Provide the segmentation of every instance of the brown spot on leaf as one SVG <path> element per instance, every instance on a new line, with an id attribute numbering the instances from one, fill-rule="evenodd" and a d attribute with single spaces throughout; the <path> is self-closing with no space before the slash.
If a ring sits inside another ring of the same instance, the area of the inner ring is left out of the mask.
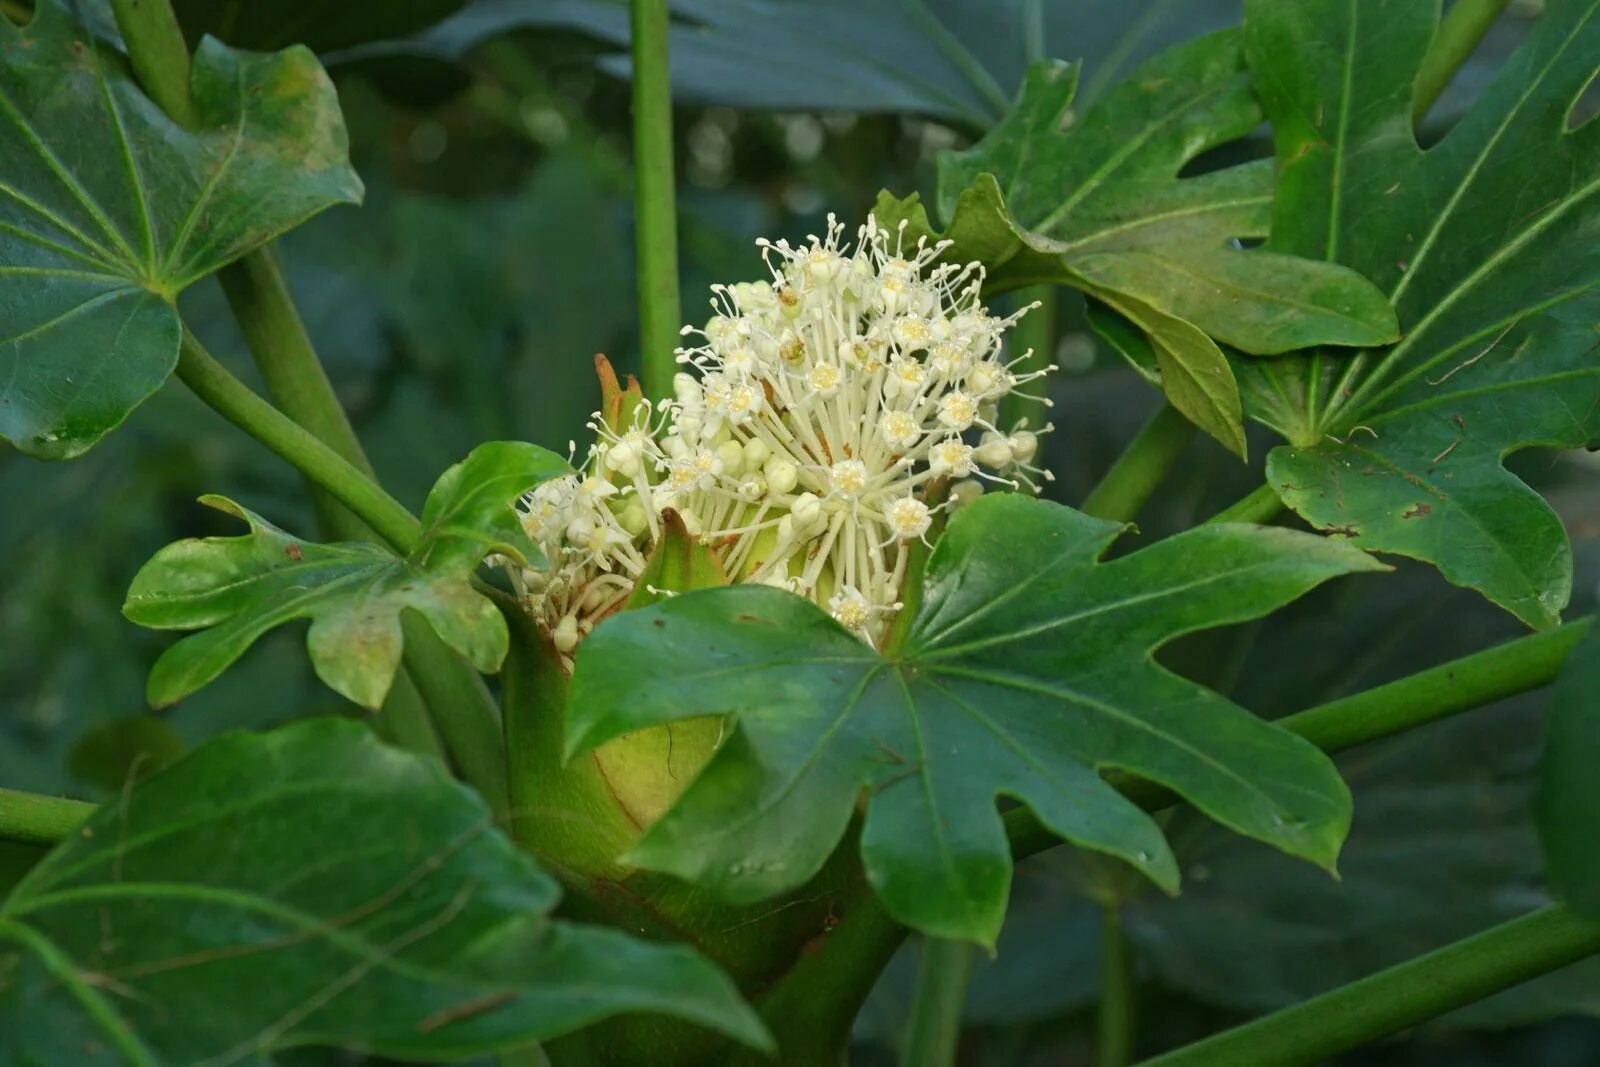
<path id="1" fill-rule="evenodd" d="M 291 543 L 284 548 L 284 554 L 290 559 L 297 562 L 303 559 L 303 553 L 299 544 Z"/>
<path id="2" fill-rule="evenodd" d="M 1414 505 L 1401 514 L 1401 519 L 1409 519 L 1425 516 L 1431 514 L 1433 509 L 1430 505 L 1424 502 L 1419 502 Z"/>

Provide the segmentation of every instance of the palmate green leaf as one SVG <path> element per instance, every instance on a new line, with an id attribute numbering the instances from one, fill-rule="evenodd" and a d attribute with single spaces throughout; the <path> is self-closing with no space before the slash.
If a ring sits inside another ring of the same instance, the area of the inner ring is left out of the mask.
<path id="1" fill-rule="evenodd" d="M 1569 657 L 1554 692 L 1546 720 L 1537 812 L 1539 834 L 1546 861 L 1547 878 L 1555 894 L 1588 914 L 1600 915 L 1600 795 L 1596 780 L 1596 768 L 1600 763 L 1600 627 L 1594 627 Z"/>
<path id="2" fill-rule="evenodd" d="M 1228 30 L 1173 48 L 1141 66 L 1083 115 L 1071 113 L 1078 68 L 1060 62 L 1036 65 L 1008 117 L 970 150 L 943 154 L 939 166 L 939 207 L 955 261 L 983 260 L 992 292 L 1040 282 L 1072 285 L 1110 304 L 1146 331 L 1161 358 L 1163 380 L 1173 404 L 1233 451 L 1244 455 L 1241 404 L 1233 373 L 1212 337 L 1254 354 L 1275 354 L 1316 344 L 1376 344 L 1397 337 L 1393 311 L 1371 284 L 1355 273 L 1324 262 L 1240 248 L 1237 240 L 1266 236 L 1271 212 L 1273 175 L 1265 160 L 1181 179 L 1179 171 L 1199 154 L 1248 134 L 1262 119 L 1244 71 L 1239 32 Z M 882 222 L 908 221 L 908 238 L 933 234 L 916 196 L 898 201 L 884 193 L 874 210 Z"/>
<path id="3" fill-rule="evenodd" d="M 1204 526 L 1109 563 L 1097 561 L 1125 527 L 1031 498 L 995 494 L 958 511 L 929 560 L 921 601 L 901 647 L 882 657 L 811 603 L 777 589 L 741 585 L 683 595 L 606 621 L 580 647 L 568 710 L 568 755 L 647 726 L 714 713 L 736 717 L 729 738 L 673 808 L 639 842 L 627 859 L 707 885 L 735 902 L 757 900 L 799 886 L 815 873 L 843 835 L 863 788 L 870 790 L 861 848 L 869 879 L 895 918 L 935 935 L 993 943 L 1003 917 L 1012 864 L 995 800 L 1002 795 L 1019 800 L 1064 839 L 1123 858 L 1169 890 L 1177 889 L 1177 867 L 1154 821 L 1099 776 L 1099 769 L 1120 769 L 1176 789 L 1219 822 L 1330 868 L 1349 820 L 1349 795 L 1320 751 L 1152 662 L 1152 651 L 1179 634 L 1259 617 L 1333 576 L 1380 566 L 1348 545 L 1293 532 L 1240 525 Z"/>
<path id="4" fill-rule="evenodd" d="M 687 947 L 647 945 L 617 931 L 553 922 L 558 887 L 497 829 L 482 802 L 433 760 L 384 747 L 359 723 L 320 718 L 261 735 L 225 734 L 109 804 L 35 868 L 0 907 L 0 1022 L 9 1062 L 61 1064 L 175 1064 L 265 1062 L 272 1051 L 299 1045 L 336 1045 L 403 1059 L 459 1059 L 552 1037 L 618 1013 L 643 1011 L 675 1015 L 763 1048 L 766 1035 L 727 978 Z"/>
<path id="5" fill-rule="evenodd" d="M 191 86 L 202 129 L 184 132 L 140 93 L 121 58 L 98 45 L 60 0 L 41 0 L 30 24 L 20 29 L 0 19 L 0 370 L 0 435 L 36 457 L 68 458 L 89 448 L 164 381 L 176 363 L 181 326 L 172 301 L 183 288 L 333 203 L 359 202 L 362 184 L 348 164 L 345 135 L 333 87 L 311 53 L 299 47 L 274 55 L 248 55 L 207 40 L 195 55 Z"/>
<path id="6" fill-rule="evenodd" d="M 685 103 L 786 111 L 833 111 L 922 114 L 982 132 L 1003 116 L 1031 58 L 1047 55 L 1085 56 L 1098 65 L 1094 78 L 1111 78 L 1125 65 L 1165 45 L 1238 22 L 1239 0 L 1090 0 L 1059 3 L 1010 0 L 670 0 L 673 97 Z M 476 0 L 443 24 L 410 39 L 379 42 L 327 58 L 331 62 L 393 56 L 459 60 L 476 46 L 499 35 L 533 28 L 582 31 L 625 50 L 629 40 L 628 0 Z M 627 55 L 602 56 L 600 68 L 616 76 L 629 75 Z"/>
<path id="7" fill-rule="evenodd" d="M 441 476 L 427 499 L 423 515 L 424 532 L 416 548 L 404 559 L 378 545 L 361 542 L 319 544 L 298 539 L 224 497 L 208 496 L 201 501 L 246 521 L 251 531 L 244 536 L 183 540 L 163 549 L 136 575 L 123 609 L 129 620 L 151 628 L 201 630 L 168 648 L 150 672 L 148 699 L 158 707 L 173 703 L 213 680 L 265 632 L 297 618 L 312 619 L 307 641 L 313 667 L 324 682 L 348 699 L 372 709 L 382 705 L 403 653 L 401 612 L 416 610 L 443 640 L 485 673 L 497 670 L 507 651 L 508 635 L 499 609 L 469 582 L 478 563 L 492 551 L 535 562 L 543 559 L 521 528 L 513 505 L 527 489 L 570 470 L 559 457 L 533 445 L 494 441 L 481 446 Z"/>
<path id="8" fill-rule="evenodd" d="M 1412 86 L 1438 19 L 1437 2 L 1391 4 L 1376 0 L 1248 3 L 1247 45 L 1252 71 L 1275 131 L 1281 169 L 1271 247 L 1349 265 L 1370 277 L 1393 299 L 1405 337 L 1396 345 L 1350 354 L 1319 353 L 1240 367 L 1249 413 L 1290 440 L 1269 456 L 1268 478 L 1285 503 L 1315 525 L 1347 536 L 1360 546 L 1430 561 L 1452 582 L 1478 590 L 1534 627 L 1553 625 L 1571 594 L 1571 552 L 1559 520 L 1533 491 L 1501 466 L 1506 454 L 1528 446 L 1575 447 L 1600 438 L 1600 123 L 1567 129 L 1569 109 L 1600 66 L 1600 2 L 1552 0 L 1527 40 L 1473 107 L 1441 141 L 1424 152 L 1411 134 Z"/>

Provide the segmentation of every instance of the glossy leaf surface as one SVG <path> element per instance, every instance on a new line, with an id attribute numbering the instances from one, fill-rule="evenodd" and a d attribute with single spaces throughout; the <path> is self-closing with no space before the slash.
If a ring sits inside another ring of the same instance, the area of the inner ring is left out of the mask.
<path id="1" fill-rule="evenodd" d="M 1197 156 L 1248 134 L 1262 119 L 1244 71 L 1240 34 L 1232 30 L 1201 38 L 1150 59 L 1081 115 L 1070 110 L 1078 84 L 1076 66 L 1049 62 L 1034 66 L 1012 112 L 971 149 L 942 155 L 939 167 L 939 208 L 953 261 L 981 260 L 989 270 L 987 289 L 997 291 L 1044 281 L 1075 286 L 1110 304 L 1145 330 L 1161 358 L 1169 398 L 1191 419 L 1241 456 L 1244 450 L 1238 387 L 1214 338 L 1255 354 L 1275 354 L 1316 344 L 1375 344 L 1397 337 L 1392 309 L 1367 280 L 1334 264 L 1238 247 L 1238 239 L 1265 237 L 1270 221 L 1274 176 L 1265 160 L 1180 179 L 1179 172 Z M 933 233 L 915 197 L 900 201 L 884 194 L 875 209 L 882 222 L 908 220 L 911 239 Z"/>
<path id="2" fill-rule="evenodd" d="M 1109 563 L 1097 562 L 1124 527 L 1033 499 L 997 494 L 958 511 L 929 561 L 920 606 L 901 647 L 882 657 L 808 601 L 768 587 L 742 586 L 687 594 L 608 620 L 581 646 L 568 709 L 568 751 L 573 754 L 646 726 L 709 714 L 734 715 L 736 725 L 709 765 L 628 858 L 713 887 L 734 901 L 751 901 L 795 887 L 815 873 L 844 832 L 862 788 L 870 791 L 861 847 L 869 878 L 896 918 L 933 934 L 992 943 L 1002 921 L 1012 862 L 995 803 L 1000 794 L 1020 800 L 1066 840 L 1124 858 L 1171 891 L 1177 887 L 1177 867 L 1154 821 L 1100 777 L 1099 769 L 1119 769 L 1170 786 L 1229 827 L 1331 868 L 1349 818 L 1349 794 L 1319 751 L 1152 662 L 1152 651 L 1179 634 L 1263 615 L 1335 575 L 1377 567 L 1368 557 L 1335 542 L 1280 530 L 1222 525 L 1197 529 Z"/>
<path id="3" fill-rule="evenodd" d="M 202 128 L 185 132 L 140 92 L 120 57 L 102 48 L 59 0 L 43 0 L 27 27 L 0 18 L 0 226 L 0 424 L 0 436 L 40 458 L 68 458 L 89 448 L 164 381 L 176 363 L 181 326 L 172 300 L 185 287 L 331 204 L 359 201 L 362 185 L 348 164 L 345 133 L 332 85 L 310 52 L 298 47 L 271 56 L 236 52 L 208 40 L 195 56 L 191 85 Z"/>
<path id="4" fill-rule="evenodd" d="M 1277 141 L 1280 174 L 1271 248 L 1348 265 L 1373 279 L 1397 308 L 1404 337 L 1399 343 L 1351 354 L 1326 352 L 1240 367 L 1250 413 L 1290 440 L 1269 456 L 1268 479 L 1286 503 L 1315 525 L 1351 538 L 1359 546 L 1430 561 L 1452 582 L 1478 590 L 1534 627 L 1553 625 L 1571 594 L 1571 551 L 1559 521 L 1537 494 L 1501 466 L 1505 455 L 1522 447 L 1577 447 L 1600 438 L 1600 123 L 1568 128 L 1569 111 L 1600 65 L 1600 5 L 1591 0 L 1552 0 L 1524 44 L 1478 101 L 1439 143 L 1423 151 L 1411 131 L 1412 86 L 1439 16 L 1436 3 L 1387 4 L 1378 0 L 1317 0 L 1247 3 L 1247 53 Z"/>
<path id="5" fill-rule="evenodd" d="M 8 1053 L 22 1062 L 92 1064 L 234 1063 L 300 1044 L 338 1045 L 403 1059 L 459 1059 L 558 1035 L 614 1014 L 641 1011 L 672 1014 L 761 1046 L 761 1027 L 723 975 L 686 947 L 648 945 L 615 931 L 551 921 L 559 888 L 497 830 L 482 803 L 434 761 L 381 746 L 360 724 L 321 718 L 262 735 L 230 734 L 213 741 L 105 807 L 29 874 L 0 909 L 0 1023 Z"/>

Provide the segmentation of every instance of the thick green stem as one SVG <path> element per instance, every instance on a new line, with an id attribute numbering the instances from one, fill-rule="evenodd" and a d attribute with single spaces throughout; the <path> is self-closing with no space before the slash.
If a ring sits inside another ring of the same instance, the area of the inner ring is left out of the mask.
<path id="1" fill-rule="evenodd" d="M 1171 404 L 1163 403 L 1141 429 L 1081 506 L 1084 513 L 1103 518 L 1130 522 L 1170 471 L 1175 462 L 1195 436 L 1196 427 Z"/>
<path id="2" fill-rule="evenodd" d="M 1550 684 L 1555 680 L 1566 658 L 1595 620 L 1586 617 L 1430 668 L 1404 678 L 1288 716 L 1279 724 L 1331 753 Z"/>
<path id="3" fill-rule="evenodd" d="M 499 713 L 483 679 L 435 634 L 423 618 L 409 611 L 402 615 L 407 664 L 438 729 L 463 778 L 482 795 L 503 825 L 508 811 L 506 751 Z"/>
<path id="4" fill-rule="evenodd" d="M 427 706 L 408 669 L 403 666 L 396 674 L 389 693 L 373 722 L 374 731 L 385 741 L 395 747 L 445 760 L 445 752 L 434 729 Z"/>
<path id="5" fill-rule="evenodd" d="M 668 0 L 631 0 L 632 90 L 638 289 L 640 325 L 642 386 L 647 397 L 670 396 L 681 322 L 678 280 L 676 216 L 668 30 Z"/>
<path id="6" fill-rule="evenodd" d="M 1581 917 L 1564 906 L 1550 906 L 1323 995 L 1146 1062 L 1143 1067 L 1295 1067 L 1312 1064 L 1458 1008 L 1600 952 L 1600 921 Z"/>
<path id="7" fill-rule="evenodd" d="M 342 503 L 396 550 L 407 554 L 415 545 L 421 533 L 418 520 L 359 469 L 246 386 L 210 355 L 189 331 L 184 331 L 176 374 L 202 401 L 282 458 Z"/>
<path id="8" fill-rule="evenodd" d="M 1228 522 L 1245 522 L 1263 524 L 1270 522 L 1285 510 L 1282 502 L 1270 485 L 1262 485 L 1247 496 L 1215 515 L 1207 521 L 1211 523 Z"/>
<path id="9" fill-rule="evenodd" d="M 841 903 L 842 918 L 838 925 L 806 950 L 778 983 L 755 1000 L 756 1008 L 781 1049 L 786 1063 L 803 1065 L 840 1064 L 844 1040 L 859 1009 L 889 961 L 903 941 L 908 931 L 890 918 L 864 881 L 854 898 Z M 758 1067 L 773 1061 L 755 1052 L 737 1051 L 728 1056 L 727 1067 Z"/>
<path id="10" fill-rule="evenodd" d="M 1419 124 L 1448 85 L 1459 68 L 1476 48 L 1487 31 L 1508 5 L 1509 0 L 1456 0 L 1440 24 L 1416 79 L 1413 102 L 1413 121 Z"/>
<path id="11" fill-rule="evenodd" d="M 95 805 L 77 800 L 33 794 L 0 788 L 0 840 L 50 846 L 71 834 L 97 809 Z"/>
<path id="12" fill-rule="evenodd" d="M 269 246 L 257 250 L 219 272 L 219 280 L 274 404 L 369 477 L 376 476 L 337 397 L 298 313 L 275 255 Z M 361 528 L 352 526 L 350 514 L 325 497 L 318 505 L 326 526 L 340 538 L 353 539 L 364 536 Z"/>
<path id="13" fill-rule="evenodd" d="M 146 94 L 174 120 L 186 128 L 198 125 L 198 115 L 190 95 L 190 55 L 175 14 L 168 0 L 112 0 L 111 4 L 119 31 L 123 37 L 135 75 Z"/>
<path id="14" fill-rule="evenodd" d="M 973 946 L 967 942 L 926 937 L 922 949 L 922 957 L 900 1062 L 907 1067 L 955 1067 L 961 1030 L 962 1007 L 973 960 Z"/>
<path id="15" fill-rule="evenodd" d="M 1123 929 L 1120 909 L 1115 901 L 1102 904 L 1102 933 L 1100 951 L 1100 996 L 1098 1008 L 1096 1061 L 1097 1067 L 1124 1067 L 1131 1058 L 1134 1034 L 1135 979 L 1131 947 Z"/>

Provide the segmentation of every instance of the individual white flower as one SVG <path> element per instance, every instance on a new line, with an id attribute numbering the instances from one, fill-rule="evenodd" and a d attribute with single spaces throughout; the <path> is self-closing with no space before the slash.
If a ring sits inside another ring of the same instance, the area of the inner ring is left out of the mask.
<path id="1" fill-rule="evenodd" d="M 853 244 L 842 241 L 845 229 L 830 218 L 826 234 L 801 246 L 760 240 L 771 280 L 712 287 L 712 314 L 702 329 L 685 328 L 702 342 L 681 349 L 673 401 L 635 405 L 628 426 L 615 430 L 595 420 L 600 439 L 588 458 L 584 481 L 543 486 L 524 501 L 524 523 L 553 559 L 549 572 L 523 572 L 529 598 L 559 644 L 577 639 L 624 598 L 663 527 L 661 512 L 672 507 L 737 581 L 764 582 L 810 597 L 870 644 L 879 640 L 896 610 L 913 543 L 925 540 L 940 513 L 982 492 L 974 477 L 1030 489 L 1049 475 L 1032 465 L 1039 431 L 996 425 L 1000 401 L 1054 368 L 1022 372 L 1002 359 L 1002 336 L 1021 314 L 994 316 L 981 304 L 982 266 L 940 263 L 949 243 L 909 242 L 869 217 Z M 613 496 L 576 491 L 595 478 L 616 489 Z"/>

